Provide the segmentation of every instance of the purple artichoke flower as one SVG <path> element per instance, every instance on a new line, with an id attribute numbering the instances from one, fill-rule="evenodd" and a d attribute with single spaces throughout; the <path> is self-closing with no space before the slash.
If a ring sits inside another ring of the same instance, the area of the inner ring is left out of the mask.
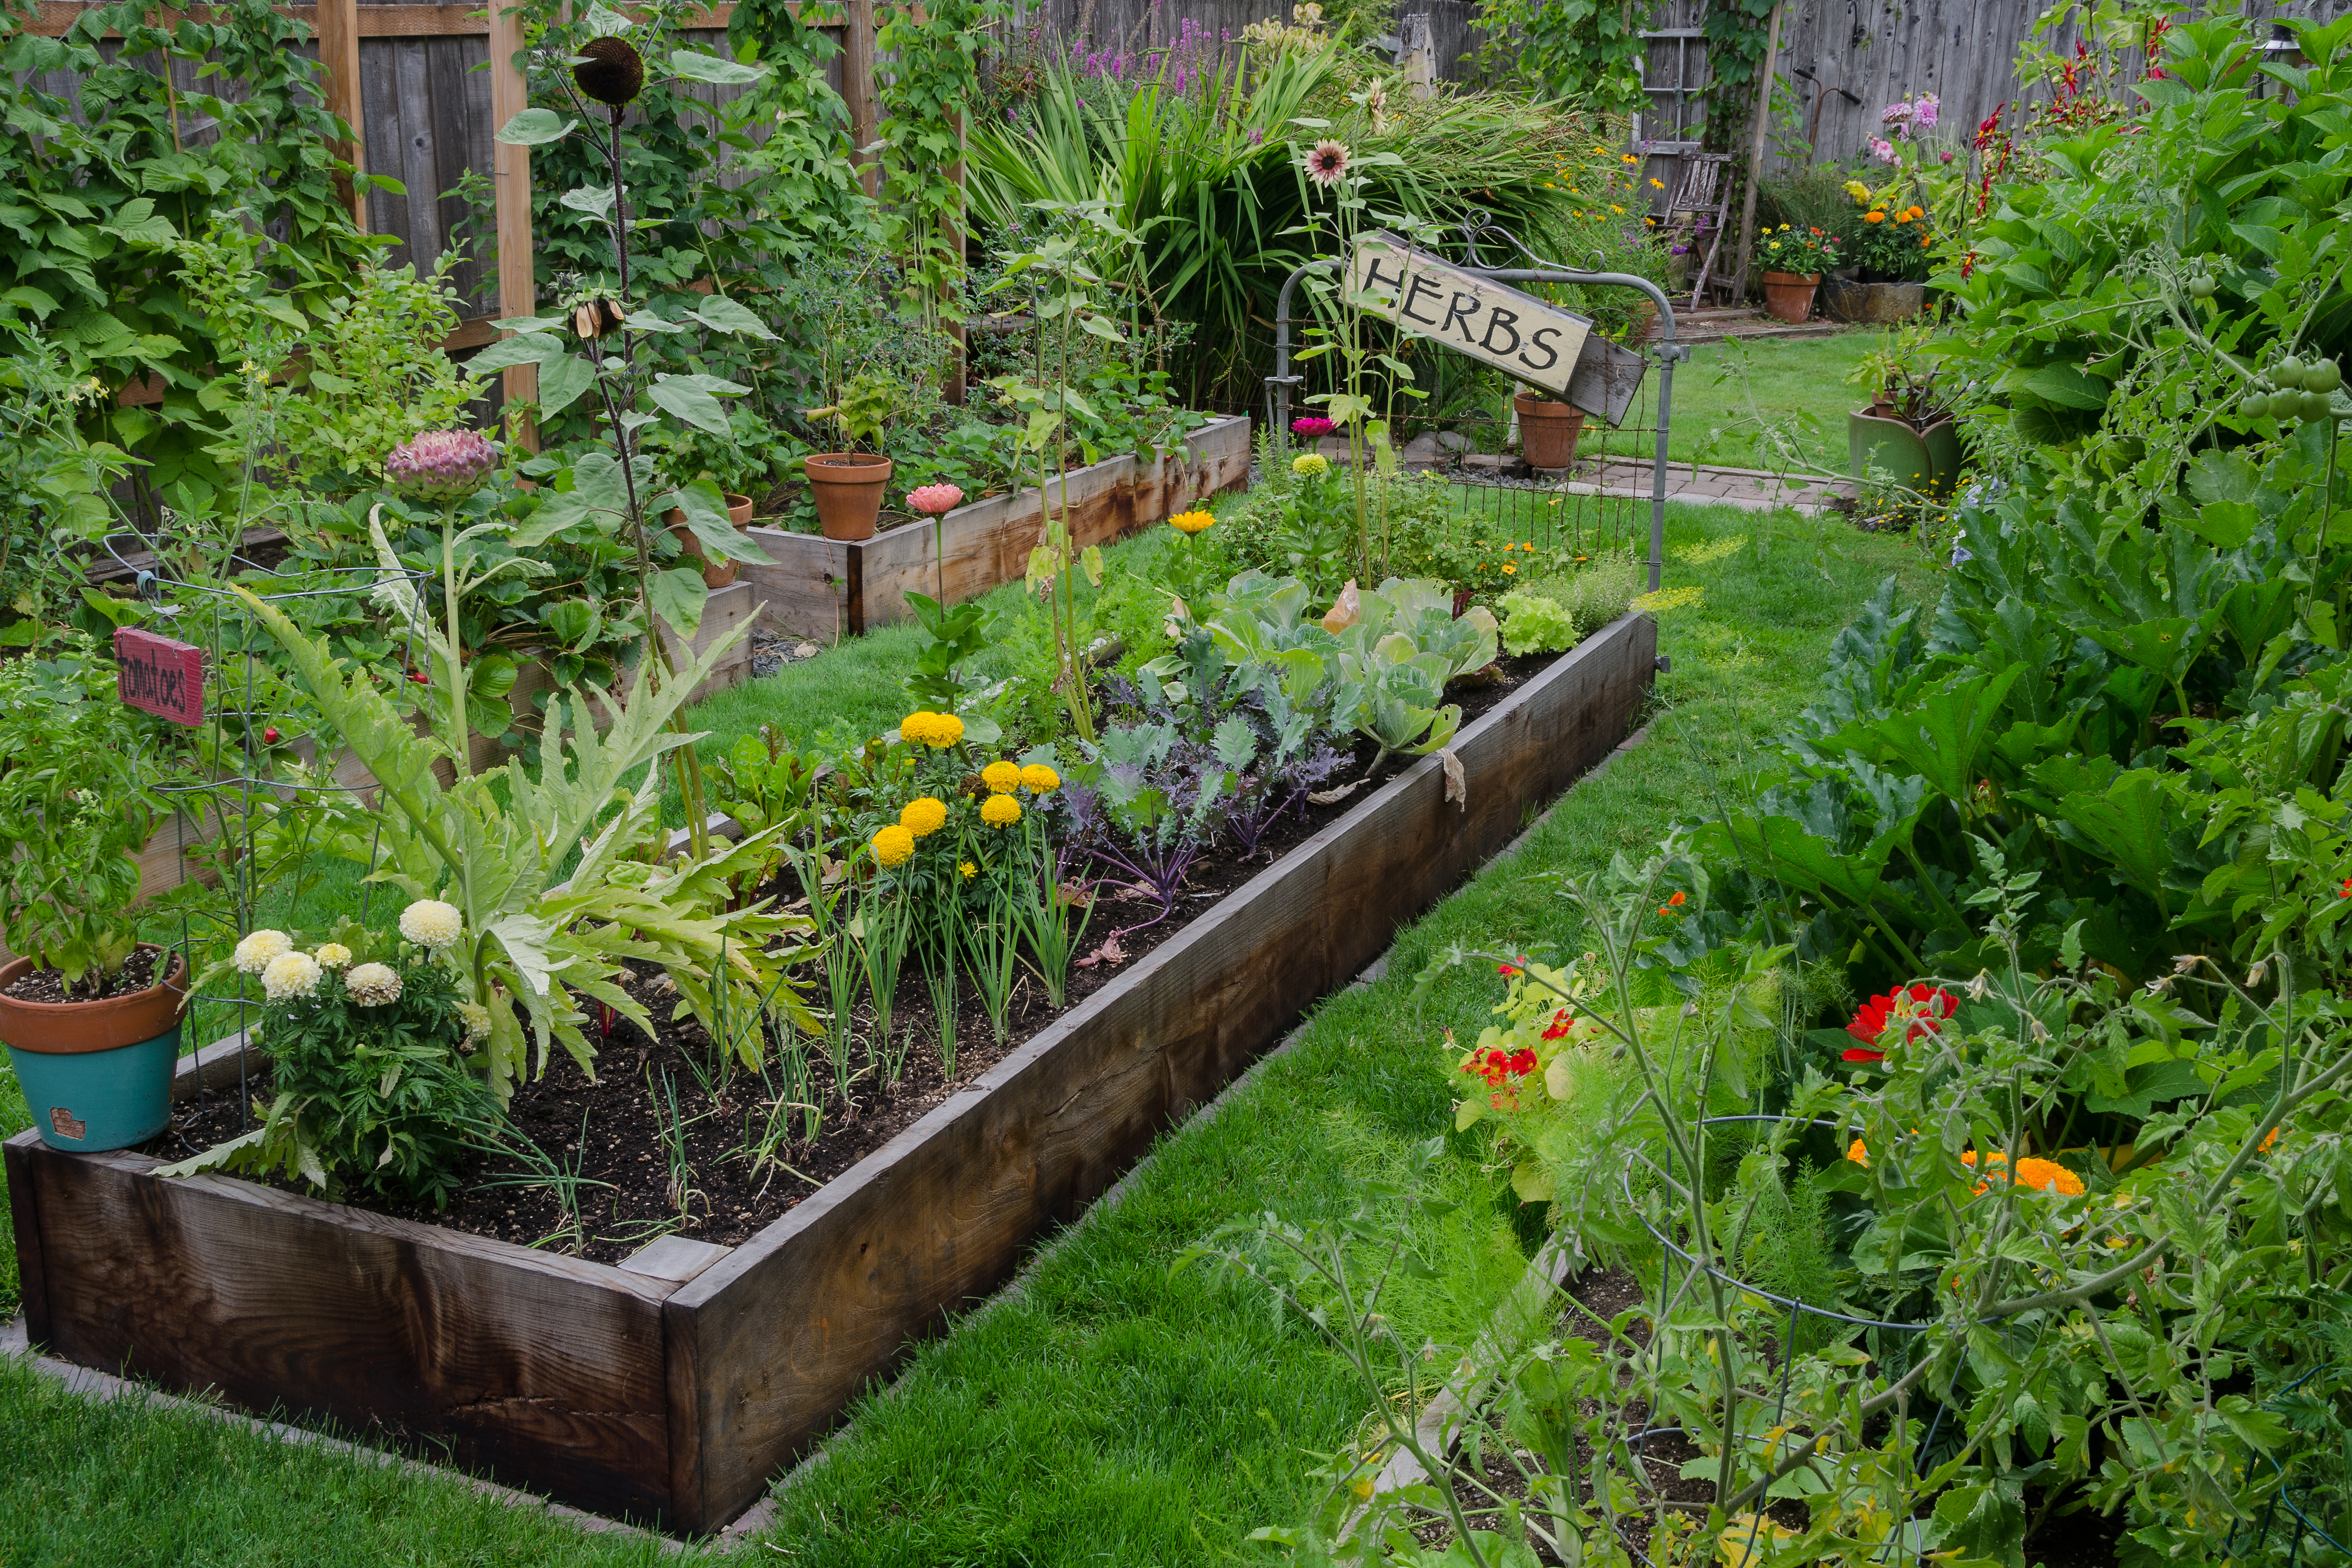
<path id="1" fill-rule="evenodd" d="M 445 502 L 460 499 L 478 489 L 499 466 L 499 447 L 475 432 L 467 430 L 427 431 L 394 448 L 384 461 L 385 480 L 395 490 L 415 500 Z"/>

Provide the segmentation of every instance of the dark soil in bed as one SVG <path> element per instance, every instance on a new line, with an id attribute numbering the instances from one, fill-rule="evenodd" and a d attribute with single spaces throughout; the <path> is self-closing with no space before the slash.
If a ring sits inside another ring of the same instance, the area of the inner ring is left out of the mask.
<path id="1" fill-rule="evenodd" d="M 860 999 L 851 1062 L 832 1064 L 819 1042 L 803 1040 L 814 1089 L 792 1104 L 823 1101 L 819 1134 L 803 1141 L 797 1110 L 782 1112 L 790 1131 L 758 1159 L 784 1085 L 778 1054 L 771 1048 L 765 1075 L 724 1058 L 697 1022 L 667 1023 L 676 1000 L 651 969 L 626 984 L 660 1026 L 656 1038 L 618 1018 L 600 1045 L 593 1081 L 559 1046 L 544 1077 L 519 1088 L 509 1112 L 515 1130 L 576 1183 L 576 1215 L 537 1163 L 509 1155 L 482 1155 L 446 1210 L 360 1205 L 466 1232 L 614 1263 L 667 1232 L 725 1246 L 744 1242 L 916 1121 L 1059 1016 L 1033 975 L 1015 984 L 1001 1047 L 970 984 L 961 984 L 952 1076 L 946 1070 L 933 1009 L 915 955 L 909 952 L 897 994 L 891 1029 L 904 1058 L 895 1065 L 871 1054 L 871 1005 Z M 1122 959 L 1070 970 L 1066 1006 L 1077 1005 L 1214 907 L 1215 903 L 1340 816 L 1416 758 L 1392 758 L 1344 799 L 1287 814 L 1247 858 L 1224 843 L 1198 860 L 1171 916 L 1121 938 Z M 266 1064 L 243 1095 L 234 1085 L 177 1108 L 173 1123 L 144 1152 L 176 1160 L 236 1136 L 247 1127 L 245 1104 L 267 1105 Z M 1156 913 L 1156 900 L 1104 888 L 1077 952 L 1092 955 L 1115 931 L 1141 926 Z M 1553 661 L 1547 656 L 1501 661 L 1492 679 L 1449 692 L 1469 723 Z M 1336 784 L 1363 777 L 1373 752 L 1367 742 Z M 287 1191 L 315 1190 L 274 1178 Z"/>

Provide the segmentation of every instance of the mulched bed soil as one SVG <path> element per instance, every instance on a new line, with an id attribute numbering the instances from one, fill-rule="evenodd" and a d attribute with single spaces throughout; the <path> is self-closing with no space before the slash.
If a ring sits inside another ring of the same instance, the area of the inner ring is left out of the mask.
<path id="1" fill-rule="evenodd" d="M 68 996 L 64 974 L 55 970 L 33 970 L 19 977 L 5 989 L 5 994 L 16 1000 L 41 1004 L 55 1004 L 103 999 L 91 996 Z M 158 968 L 164 955 L 157 950 L 143 947 L 134 951 L 103 994 L 107 997 L 130 996 L 149 989 L 156 984 Z"/>
<path id="2" fill-rule="evenodd" d="M 360 1207 L 613 1264 L 667 1231 L 724 1246 L 741 1243 L 817 1192 L 1044 1028 L 1057 1016 L 1033 976 L 1016 984 L 1009 1010 L 1007 1043 L 999 1047 L 972 986 L 961 983 L 954 1073 L 946 1072 L 933 1011 L 916 955 L 909 952 L 896 996 L 891 1033 L 908 1047 L 896 1076 L 870 1056 L 871 1005 L 860 1000 L 845 1096 L 820 1043 L 803 1041 L 824 1105 L 821 1130 L 814 1143 L 788 1141 L 757 1165 L 746 1148 L 760 1138 L 778 1097 L 758 1073 L 724 1060 L 698 1023 L 666 1023 L 676 1000 L 650 968 L 625 984 L 661 1025 L 655 1037 L 619 1019 L 601 1044 L 594 1081 L 558 1047 L 544 1077 L 518 1089 L 509 1112 L 516 1130 L 580 1179 L 580 1215 L 568 1215 L 556 1189 L 511 1156 L 482 1156 L 466 1174 L 466 1187 L 444 1212 L 361 1203 Z M 1414 758 L 1389 758 L 1369 783 L 1336 803 L 1288 814 L 1245 859 L 1229 844 L 1201 857 L 1171 916 L 1122 938 L 1123 960 L 1069 971 L 1066 1004 L 1076 1006 L 1215 906 L 1217 901 L 1356 805 Z M 245 1103 L 268 1104 L 266 1064 L 243 1095 L 233 1086 L 177 1108 L 173 1124 L 143 1151 L 160 1159 L 180 1159 L 235 1136 L 247 1128 Z M 1468 723 L 1549 665 L 1557 655 L 1502 660 L 1490 681 L 1452 691 Z M 1092 953 L 1112 931 L 1150 920 L 1157 900 L 1104 889 L 1079 951 Z M 664 1131 L 683 1123 L 684 1167 L 674 1172 Z M 1362 777 L 1374 752 L 1368 742 L 1334 784 Z M 273 1178 L 285 1191 L 313 1191 L 303 1184 Z M 772 1048 L 768 1079 L 782 1087 Z M 789 903 L 799 889 L 771 888 Z"/>

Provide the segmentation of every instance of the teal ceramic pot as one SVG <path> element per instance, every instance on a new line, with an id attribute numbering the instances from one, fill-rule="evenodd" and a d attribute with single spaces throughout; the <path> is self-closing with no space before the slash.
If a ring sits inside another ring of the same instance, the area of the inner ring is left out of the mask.
<path id="1" fill-rule="evenodd" d="M 137 1145 L 159 1133 L 169 1121 L 172 1084 L 181 1040 L 180 1017 L 188 986 L 185 960 L 173 953 L 164 981 L 141 993 L 93 1002 L 40 1003 L 8 997 L 6 988 L 33 969 L 32 960 L 18 959 L 0 968 L 0 1033 L 40 1138 L 52 1148 L 90 1153 Z"/>

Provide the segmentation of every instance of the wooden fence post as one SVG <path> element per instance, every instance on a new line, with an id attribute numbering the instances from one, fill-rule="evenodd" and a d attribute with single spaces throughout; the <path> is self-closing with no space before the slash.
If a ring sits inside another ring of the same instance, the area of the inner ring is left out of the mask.
<path id="1" fill-rule="evenodd" d="M 1741 238 L 1732 294 L 1735 307 L 1745 301 L 1754 233 L 1754 226 L 1777 62 L 1777 50 L 1786 0 L 1780 0 L 1772 9 L 1768 27 L 1768 44 L 1756 88 L 1757 98 L 1742 210 Z"/>
<path id="2" fill-rule="evenodd" d="M 1399 63 L 1411 97 L 1425 100 L 1435 94 L 1436 63 L 1430 15 L 1423 11 L 1401 17 L 1398 26 L 1398 36 L 1401 46 Z"/>
<path id="3" fill-rule="evenodd" d="M 845 31 L 843 95 L 849 116 L 853 164 L 865 163 L 859 177 L 869 198 L 878 198 L 880 191 L 879 162 L 864 162 L 871 156 L 864 151 L 876 141 L 877 131 L 876 16 L 874 0 L 844 0 Z"/>
<path id="4" fill-rule="evenodd" d="M 362 230 L 368 226 L 364 194 L 356 185 L 356 175 L 364 172 L 362 81 L 360 72 L 359 31 L 355 0 L 318 0 L 314 24 L 324 82 L 326 110 L 352 128 L 353 140 L 334 143 L 333 152 L 352 166 L 353 177 L 337 177 L 338 195 Z"/>
<path id="5" fill-rule="evenodd" d="M 497 141 L 494 144 L 495 214 L 499 274 L 499 313 L 504 318 L 534 314 L 536 307 L 531 226 L 529 148 Z M 520 8 L 502 0 L 489 0 L 488 55 L 494 133 L 528 105 L 527 82 L 514 58 L 525 47 Z M 503 373 L 502 390 L 509 407 L 537 399 L 536 365 L 509 367 Z M 529 450 L 538 450 L 538 435 L 532 420 L 510 417 L 509 435 Z"/>

